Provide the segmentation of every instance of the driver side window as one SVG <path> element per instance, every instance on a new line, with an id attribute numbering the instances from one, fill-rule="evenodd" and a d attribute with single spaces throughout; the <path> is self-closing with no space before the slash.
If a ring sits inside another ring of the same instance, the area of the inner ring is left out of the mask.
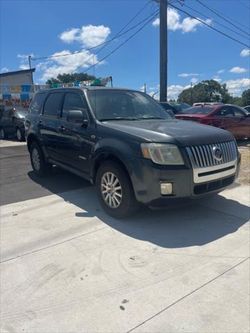
<path id="1" fill-rule="evenodd" d="M 69 110 L 80 110 L 87 109 L 87 104 L 85 99 L 84 98 L 84 97 L 77 93 L 66 93 L 64 100 L 63 108 L 62 113 L 62 117 L 66 119 Z"/>

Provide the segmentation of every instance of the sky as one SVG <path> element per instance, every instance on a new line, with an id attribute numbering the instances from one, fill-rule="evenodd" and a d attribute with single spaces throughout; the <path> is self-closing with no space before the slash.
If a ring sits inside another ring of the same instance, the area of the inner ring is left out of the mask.
<path id="1" fill-rule="evenodd" d="M 48 79 L 62 73 L 83 72 L 100 77 L 113 76 L 114 86 L 140 89 L 145 84 L 149 93 L 156 94 L 159 89 L 159 18 L 157 14 L 158 5 L 156 1 L 140 0 L 56 0 L 45 1 L 41 0 L 0 0 L 0 72 L 14 71 L 28 68 L 28 56 L 32 55 L 32 67 L 36 68 L 34 78 L 35 84 L 43 84 Z M 182 90 L 203 80 L 214 79 L 221 83 L 226 83 L 230 93 L 234 96 L 239 96 L 242 92 L 250 87 L 249 71 L 250 67 L 250 2 L 246 0 L 171 0 L 170 3 L 182 10 L 168 6 L 168 98 L 176 98 Z M 232 40 L 211 29 L 218 29 L 238 41 Z M 135 34 L 140 27 L 139 33 Z"/>

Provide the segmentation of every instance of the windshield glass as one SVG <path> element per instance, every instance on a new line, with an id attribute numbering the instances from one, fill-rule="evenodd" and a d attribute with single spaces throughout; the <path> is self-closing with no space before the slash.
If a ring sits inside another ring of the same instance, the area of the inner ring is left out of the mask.
<path id="1" fill-rule="evenodd" d="M 98 90 L 88 91 L 88 95 L 91 106 L 95 114 L 97 119 L 101 121 L 110 120 L 121 120 L 156 119 L 171 119 L 171 116 L 167 114 L 161 106 L 155 101 L 150 97 L 145 94 L 139 92 L 126 90 L 118 90 L 106 89 L 104 90 Z"/>
<path id="2" fill-rule="evenodd" d="M 213 108 L 209 107 L 193 107 L 189 108 L 184 110 L 183 109 L 181 113 L 186 114 L 207 114 L 213 111 Z"/>

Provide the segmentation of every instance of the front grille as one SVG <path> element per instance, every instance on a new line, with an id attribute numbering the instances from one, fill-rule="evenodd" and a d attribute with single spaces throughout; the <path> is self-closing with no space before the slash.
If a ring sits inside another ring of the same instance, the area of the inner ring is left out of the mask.
<path id="1" fill-rule="evenodd" d="M 220 165 L 228 163 L 237 159 L 237 149 L 236 145 L 234 141 L 229 141 L 231 142 L 217 143 L 205 145 L 199 145 L 186 147 L 187 152 L 193 168 L 204 168 L 212 166 Z M 214 150 L 218 148 L 222 154 L 221 159 L 216 158 Z"/>

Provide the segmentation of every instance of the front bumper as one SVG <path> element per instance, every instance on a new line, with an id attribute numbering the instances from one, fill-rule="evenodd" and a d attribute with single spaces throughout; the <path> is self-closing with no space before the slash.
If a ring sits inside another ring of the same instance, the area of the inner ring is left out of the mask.
<path id="1" fill-rule="evenodd" d="M 238 174 L 240 162 L 240 156 L 236 161 L 232 162 L 230 166 L 228 165 L 224 168 L 220 168 L 217 173 L 215 168 L 207 173 L 210 173 L 200 177 L 199 181 L 196 180 L 197 176 L 192 167 L 182 166 L 162 166 L 154 164 L 152 161 L 144 159 L 140 159 L 135 162 L 130 170 L 131 178 L 136 198 L 140 202 L 146 204 L 151 204 L 157 201 L 171 200 L 187 198 L 197 198 L 213 192 L 217 192 L 223 189 L 233 183 Z M 173 190 L 171 195 L 162 195 L 160 184 L 163 182 L 172 183 Z"/>

